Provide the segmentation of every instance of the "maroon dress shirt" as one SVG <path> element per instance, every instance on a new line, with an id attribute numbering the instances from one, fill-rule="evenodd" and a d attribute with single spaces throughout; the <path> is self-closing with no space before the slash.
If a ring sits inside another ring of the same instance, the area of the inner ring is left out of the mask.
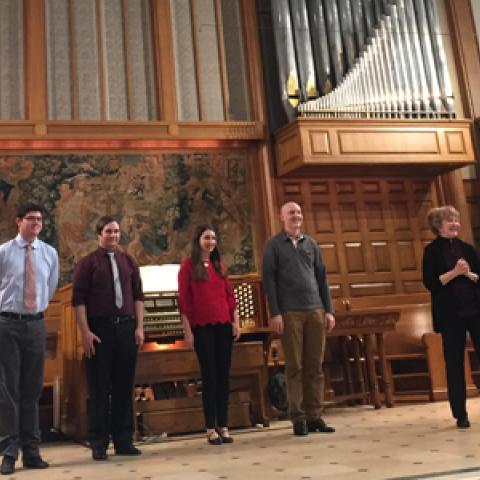
<path id="1" fill-rule="evenodd" d="M 73 293 L 72 306 L 86 305 L 87 318 L 96 317 L 109 317 L 135 315 L 134 302 L 144 300 L 141 280 L 138 266 L 132 257 L 118 250 L 114 251 L 117 264 L 122 288 L 123 304 L 121 308 L 115 307 L 115 295 L 111 263 L 106 249 L 100 248 L 81 259 L 75 267 L 73 274 Z"/>

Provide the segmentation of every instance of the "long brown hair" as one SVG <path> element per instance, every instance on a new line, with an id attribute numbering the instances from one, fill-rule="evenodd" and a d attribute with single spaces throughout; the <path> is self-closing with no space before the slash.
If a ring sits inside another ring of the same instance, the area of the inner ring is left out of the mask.
<path id="1" fill-rule="evenodd" d="M 195 234 L 192 241 L 192 248 L 191 253 L 193 277 L 194 280 L 208 280 L 208 272 L 201 258 L 201 250 L 199 242 L 201 235 L 207 230 L 215 231 L 210 225 L 204 224 L 197 227 Z M 210 260 L 216 272 L 223 276 L 227 275 L 222 265 L 217 242 L 217 244 L 210 254 Z M 217 241 L 218 243 L 218 236 Z"/>

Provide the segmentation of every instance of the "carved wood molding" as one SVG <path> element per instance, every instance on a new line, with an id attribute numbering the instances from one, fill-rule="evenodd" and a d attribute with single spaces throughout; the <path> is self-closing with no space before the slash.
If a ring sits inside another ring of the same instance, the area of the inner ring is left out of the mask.
<path id="1" fill-rule="evenodd" d="M 344 312 L 340 312 L 336 314 L 336 324 L 335 329 L 329 334 L 332 336 L 339 336 L 353 334 L 379 333 L 385 331 L 394 330 L 396 322 L 398 321 L 400 314 L 400 310 L 395 310 L 383 309 L 378 311 L 371 310 Z"/>
<path id="2" fill-rule="evenodd" d="M 172 141 L 205 140 L 209 141 L 222 140 L 234 141 L 251 140 L 264 140 L 264 124 L 260 122 L 151 122 L 59 121 L 36 122 L 26 121 L 0 121 L 0 148 L 7 148 L 11 140 L 37 141 L 68 140 L 73 142 L 80 141 L 90 141 L 100 139 L 110 141 L 133 141 L 148 140 L 152 142 L 159 141 Z"/>
<path id="3" fill-rule="evenodd" d="M 111 139 L 107 140 L 93 139 L 51 139 L 47 140 L 23 139 L 14 139 L 8 140 L 0 138 L 0 152 L 13 152 L 16 154 L 23 152 L 57 152 L 66 151 L 70 152 L 87 151 L 115 151 L 119 152 L 132 151 L 164 150 L 219 149 L 243 149 L 248 147 L 249 142 L 242 140 L 185 139 L 163 139 L 159 140 L 151 139 Z"/>

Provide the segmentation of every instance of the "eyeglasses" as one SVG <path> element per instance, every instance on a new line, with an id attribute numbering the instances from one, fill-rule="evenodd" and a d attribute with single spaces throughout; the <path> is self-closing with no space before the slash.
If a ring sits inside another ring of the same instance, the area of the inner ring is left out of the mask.
<path id="1" fill-rule="evenodd" d="M 23 218 L 25 219 L 25 220 L 33 222 L 37 221 L 38 222 L 42 222 L 43 220 L 41 216 L 27 216 Z"/>

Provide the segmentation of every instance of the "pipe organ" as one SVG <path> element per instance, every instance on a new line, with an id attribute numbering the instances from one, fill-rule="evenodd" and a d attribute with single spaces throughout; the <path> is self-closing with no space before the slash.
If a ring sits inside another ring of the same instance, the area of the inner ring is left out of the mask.
<path id="1" fill-rule="evenodd" d="M 270 3 L 283 105 L 288 117 L 345 118 L 404 119 L 455 118 L 452 86 L 447 65 L 436 0 L 275 0 Z"/>

